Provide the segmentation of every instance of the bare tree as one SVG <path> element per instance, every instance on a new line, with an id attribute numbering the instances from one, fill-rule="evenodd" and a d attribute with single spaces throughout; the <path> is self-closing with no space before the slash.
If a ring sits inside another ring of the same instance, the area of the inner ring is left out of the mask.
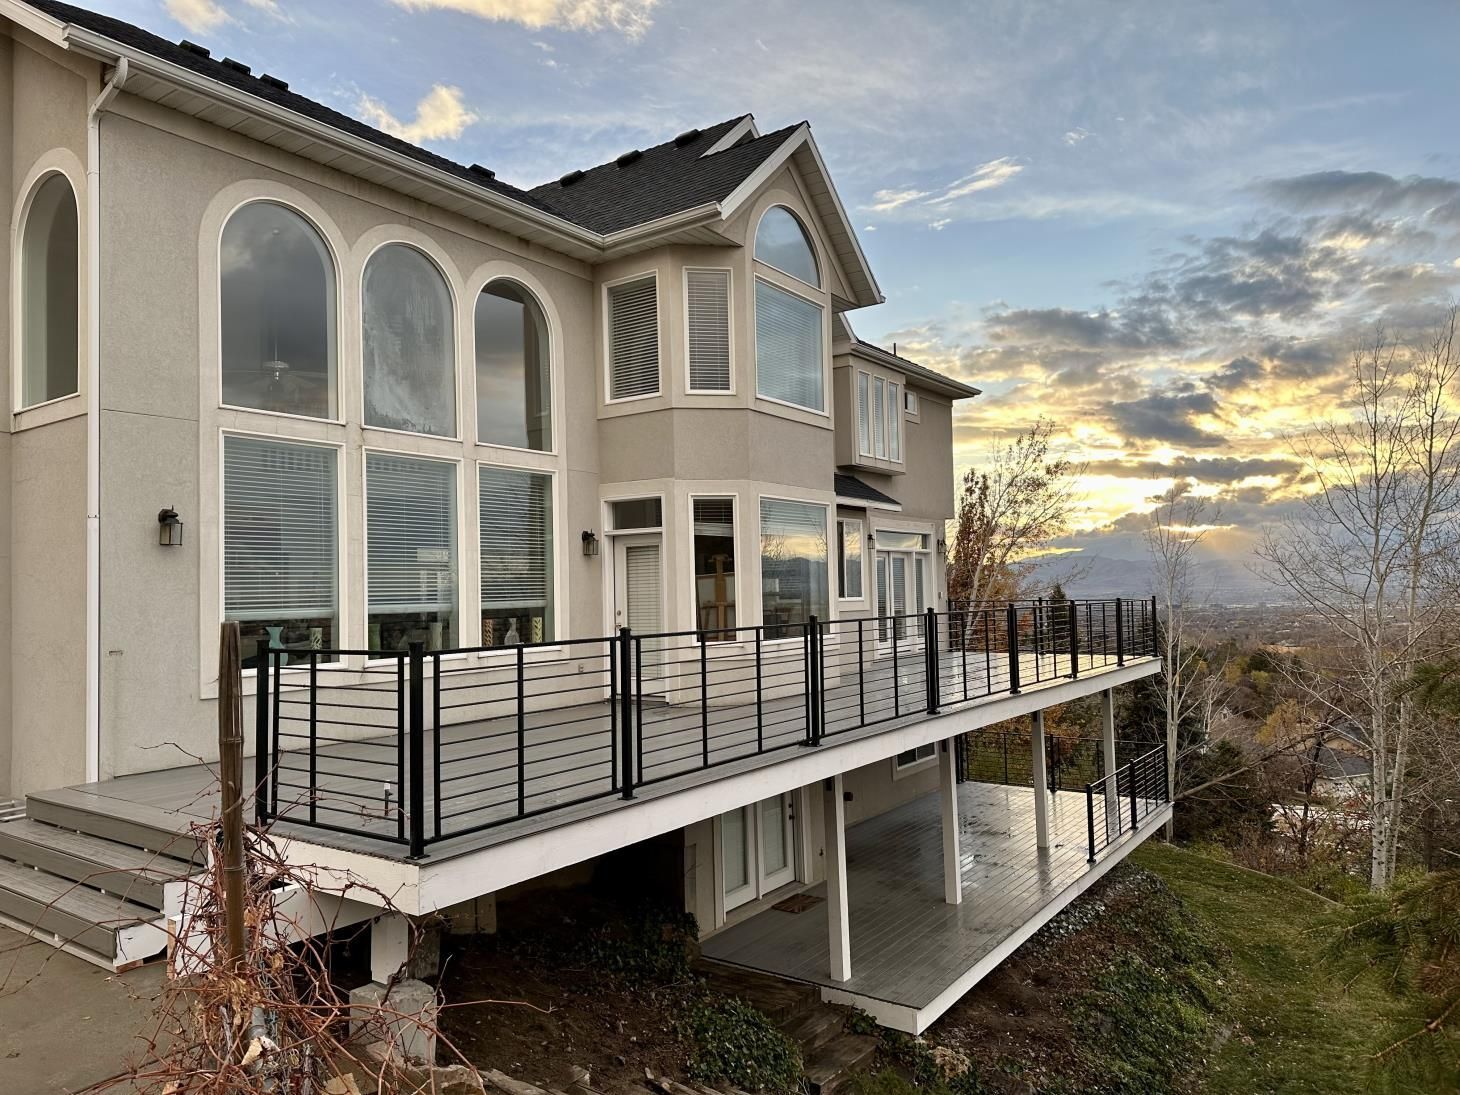
<path id="1" fill-rule="evenodd" d="M 1379 329 L 1352 353 L 1347 415 L 1321 422 L 1293 442 L 1294 451 L 1318 485 L 1291 519 L 1266 531 L 1259 553 L 1273 578 L 1339 640 L 1329 665 L 1321 666 L 1321 697 L 1333 716 L 1359 727 L 1370 749 L 1373 772 L 1369 808 L 1371 842 L 1370 884 L 1382 889 L 1393 879 L 1416 714 L 1407 694 L 1419 659 L 1446 648 L 1442 621 L 1453 621 L 1456 593 L 1453 583 L 1457 508 L 1460 504 L 1460 424 L 1455 411 L 1460 363 L 1456 311 L 1453 307 L 1426 340 L 1408 346 Z"/>
<path id="2" fill-rule="evenodd" d="M 992 450 L 983 469 L 971 468 L 964 476 L 948 577 L 950 602 L 977 602 L 1018 597 L 1022 561 L 1067 528 L 1077 502 L 1074 486 L 1081 469 L 1069 460 L 1050 454 L 1055 423 L 1042 417 L 1006 446 Z"/>
<path id="3" fill-rule="evenodd" d="M 1188 640 L 1186 611 L 1194 592 L 1194 555 L 1213 524 L 1220 522 L 1220 507 L 1206 497 L 1192 494 L 1189 480 L 1179 480 L 1166 491 L 1150 514 L 1144 537 L 1153 562 L 1158 603 L 1165 616 L 1161 634 L 1163 662 L 1161 699 L 1165 721 L 1168 786 L 1175 789 L 1179 743 L 1178 730 L 1183 718 L 1200 711 L 1208 716 L 1202 723 L 1209 726 L 1209 717 L 1216 698 L 1213 680 L 1198 688 L 1197 663 L 1200 655 L 1199 644 Z M 1166 822 L 1166 836 L 1169 841 L 1174 836 L 1174 817 Z"/>

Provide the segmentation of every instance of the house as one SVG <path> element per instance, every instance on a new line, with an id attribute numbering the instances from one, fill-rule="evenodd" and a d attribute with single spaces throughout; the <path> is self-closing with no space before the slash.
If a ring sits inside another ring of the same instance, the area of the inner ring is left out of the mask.
<path id="1" fill-rule="evenodd" d="M 1155 672 L 1153 604 L 1117 600 L 961 606 L 946 599 L 944 528 L 953 511 L 952 408 L 976 389 L 855 337 L 848 317 L 883 298 L 808 124 L 768 131 L 743 115 L 526 190 L 406 143 L 296 94 L 276 75 L 63 3 L 4 0 L 0 120 L 11 218 L 10 409 L 1 432 L 0 777 L 26 816 L 0 825 L 0 913 L 118 968 L 163 948 L 171 876 L 202 854 L 189 832 L 214 812 L 219 623 L 240 623 L 257 815 L 302 862 L 391 895 L 400 914 L 493 909 L 493 896 L 644 846 L 644 882 L 683 894 L 712 958 L 814 983 L 904 1029 L 917 1030 L 1162 822 L 1170 808 L 1158 751 L 1116 767 L 1112 690 Z M 1105 775 L 1081 797 L 960 779 L 957 735 L 1013 716 L 1033 719 L 1047 706 L 1097 692 L 1106 698 Z M 401 967 L 401 920 L 320 881 L 334 923 L 373 920 L 377 980 Z M 772 908 L 801 890 L 821 899 L 811 915 Z"/>

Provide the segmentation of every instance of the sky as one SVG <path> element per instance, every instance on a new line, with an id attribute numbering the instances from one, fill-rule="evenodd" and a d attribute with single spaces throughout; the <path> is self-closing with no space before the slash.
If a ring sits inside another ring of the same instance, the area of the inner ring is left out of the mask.
<path id="1" fill-rule="evenodd" d="M 748 111 L 765 131 L 807 119 L 888 301 L 849 316 L 858 334 L 979 386 L 986 394 L 956 409 L 956 464 L 973 465 L 1043 414 L 1056 422 L 1059 448 L 1085 466 L 1075 530 L 1060 545 L 1133 559 L 1152 499 L 1180 477 L 1221 504 L 1222 519 L 1208 546 L 1240 562 L 1265 523 L 1279 518 L 1306 487 L 1288 436 L 1319 416 L 1341 414 L 1347 355 L 1376 321 L 1399 333 L 1423 329 L 1454 296 L 1460 278 L 1459 5 L 1447 2 L 1359 3 L 981 0 L 963 4 L 820 0 L 762 3 L 646 0 L 93 0 L 93 6 L 173 38 L 185 36 L 290 81 L 292 88 L 460 161 L 485 163 L 508 181 L 529 186 Z"/>

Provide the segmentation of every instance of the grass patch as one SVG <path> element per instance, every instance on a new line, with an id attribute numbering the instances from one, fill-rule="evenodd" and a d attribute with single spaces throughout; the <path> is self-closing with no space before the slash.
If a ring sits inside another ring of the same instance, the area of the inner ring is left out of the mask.
<path id="1" fill-rule="evenodd" d="M 1335 906 L 1318 895 L 1283 880 L 1248 871 L 1163 844 L 1149 842 L 1133 853 L 1131 860 L 1159 875 L 1207 924 L 1216 941 L 1231 953 L 1225 965 L 1230 990 L 1230 1034 L 1213 1049 L 1200 1089 L 1213 1095 L 1276 1092 L 1285 1095 L 1363 1091 L 1369 1079 L 1369 1056 L 1389 1002 L 1378 988 L 1363 980 L 1347 988 L 1323 958 Z"/>

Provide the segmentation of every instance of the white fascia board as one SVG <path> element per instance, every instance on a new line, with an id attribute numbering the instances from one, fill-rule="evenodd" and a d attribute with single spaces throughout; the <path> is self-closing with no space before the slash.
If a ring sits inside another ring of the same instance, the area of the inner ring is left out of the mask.
<path id="1" fill-rule="evenodd" d="M 856 498 L 837 496 L 835 500 L 837 505 L 848 508 L 852 508 L 893 512 L 902 512 L 902 506 L 897 503 L 884 503 Z"/>
<path id="2" fill-rule="evenodd" d="M 256 115 L 307 138 L 337 147 L 354 155 L 429 182 L 512 217 L 545 228 L 569 244 L 601 254 L 605 237 L 498 193 L 472 185 L 455 176 L 311 118 L 80 27 L 68 24 L 64 29 L 64 45 L 102 60 L 127 59 L 133 70 L 179 86 L 239 110 Z"/>
<path id="3" fill-rule="evenodd" d="M 875 299 L 874 303 L 884 303 L 886 298 L 883 294 L 862 248 L 859 239 L 817 146 L 807 127 L 805 147 L 814 160 L 817 169 L 824 179 L 838 217 L 843 223 L 856 254 L 857 260 L 867 279 Z"/>
<path id="4" fill-rule="evenodd" d="M 617 250 L 641 242 L 646 239 L 691 227 L 713 224 L 724 220 L 720 204 L 711 202 L 610 233 L 602 238 L 606 258 L 612 258 Z"/>
<path id="5" fill-rule="evenodd" d="M 63 21 L 15 0 L 0 0 L 0 15 L 29 31 L 57 46 L 64 48 L 65 29 L 66 25 Z"/>
<path id="6" fill-rule="evenodd" d="M 746 115 L 743 119 L 724 134 L 708 149 L 700 155 L 702 159 L 732 147 L 748 135 L 752 139 L 758 138 L 761 134 L 755 122 L 753 115 Z"/>

